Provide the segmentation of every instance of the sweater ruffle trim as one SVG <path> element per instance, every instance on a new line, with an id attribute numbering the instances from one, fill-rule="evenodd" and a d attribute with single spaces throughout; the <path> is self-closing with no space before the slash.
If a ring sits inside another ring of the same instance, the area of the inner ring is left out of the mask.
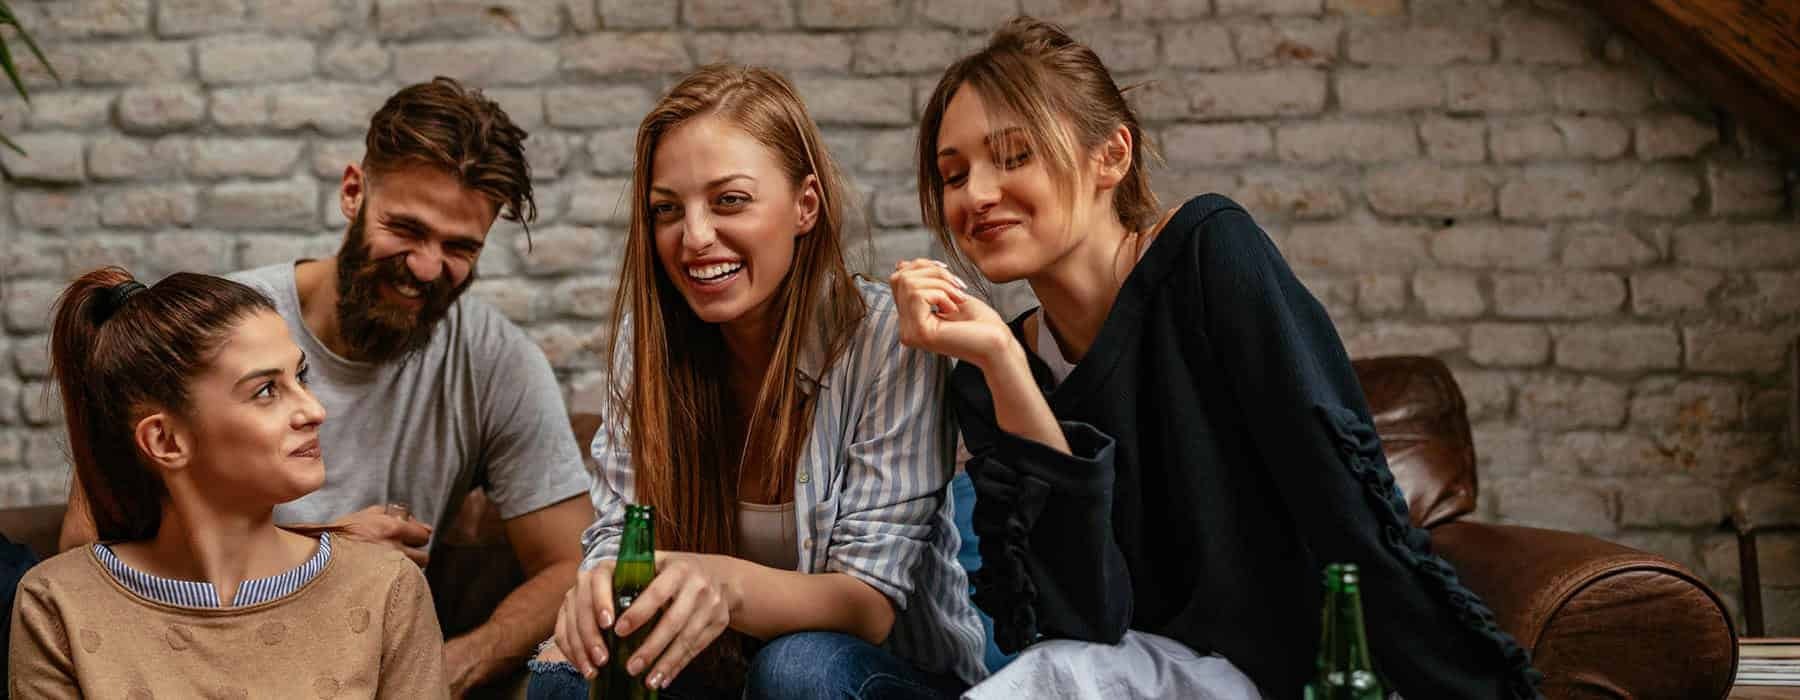
<path id="1" fill-rule="evenodd" d="M 986 533 L 978 542 L 983 566 L 971 575 L 975 604 L 993 618 L 995 643 L 1007 654 L 1016 653 L 1040 638 L 1036 616 L 1037 590 L 1026 565 L 1030 534 L 1045 506 L 1050 489 L 1047 482 L 978 455 L 968 462 L 967 468 L 972 476 L 979 472 L 982 478 L 973 480 L 978 493 L 973 518 L 976 531 Z"/>

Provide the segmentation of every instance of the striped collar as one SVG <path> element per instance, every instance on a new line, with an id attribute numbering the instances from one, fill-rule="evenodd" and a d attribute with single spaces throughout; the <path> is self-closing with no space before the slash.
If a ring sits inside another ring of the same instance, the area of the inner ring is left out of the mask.
<path id="1" fill-rule="evenodd" d="M 215 588 L 210 582 L 174 580 L 142 572 L 127 565 L 106 544 L 96 543 L 91 546 L 94 553 L 113 578 L 130 591 L 152 601 L 179 606 L 201 608 L 223 608 Z M 294 592 L 316 577 L 324 568 L 331 556 L 330 533 L 320 533 L 317 552 L 305 563 L 289 571 L 266 578 L 244 581 L 239 585 L 231 607 L 247 606 L 278 599 Z"/>

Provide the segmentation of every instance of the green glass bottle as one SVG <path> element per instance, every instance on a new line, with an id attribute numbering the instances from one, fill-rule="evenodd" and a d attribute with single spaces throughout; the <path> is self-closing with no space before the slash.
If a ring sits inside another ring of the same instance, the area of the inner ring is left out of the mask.
<path id="1" fill-rule="evenodd" d="M 1374 671 L 1364 628 L 1357 565 L 1350 563 L 1334 563 L 1327 566 L 1324 573 L 1325 599 L 1322 611 L 1321 641 L 1317 657 L 1315 676 L 1306 686 L 1304 696 L 1308 700 L 1384 700 L 1387 694 L 1384 685 Z"/>
<path id="2" fill-rule="evenodd" d="M 651 582 L 655 575 L 654 509 L 650 506 L 627 505 L 624 532 L 614 570 L 612 583 L 615 620 L 624 614 L 636 598 Z M 609 653 L 607 668 L 597 675 L 590 687 L 590 700 L 656 700 L 658 691 L 645 685 L 643 677 L 632 677 L 626 670 L 627 663 L 654 625 L 646 623 L 621 640 L 610 628 L 604 632 Z"/>

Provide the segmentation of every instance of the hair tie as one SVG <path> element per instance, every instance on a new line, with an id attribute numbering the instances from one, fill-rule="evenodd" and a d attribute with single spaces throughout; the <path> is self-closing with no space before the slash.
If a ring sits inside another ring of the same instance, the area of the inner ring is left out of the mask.
<path id="1" fill-rule="evenodd" d="M 128 280 L 106 289 L 102 298 L 102 304 L 99 308 L 100 314 L 99 321 L 103 323 L 119 311 L 127 300 L 134 295 L 147 289 L 146 285 L 134 280 Z"/>

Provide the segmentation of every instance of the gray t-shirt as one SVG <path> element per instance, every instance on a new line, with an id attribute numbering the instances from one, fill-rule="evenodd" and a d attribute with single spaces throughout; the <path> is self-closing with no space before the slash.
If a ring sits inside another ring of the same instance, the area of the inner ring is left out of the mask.
<path id="1" fill-rule="evenodd" d="M 229 275 L 269 296 L 308 360 L 312 391 L 328 412 L 320 434 L 327 481 L 321 489 L 275 509 L 278 523 L 324 523 L 374 504 L 405 503 L 418 518 L 441 531 L 473 483 L 484 483 L 502 518 L 513 518 L 586 493 L 588 479 L 553 372 L 539 348 L 518 328 L 489 305 L 465 295 L 438 324 L 428 345 L 402 361 L 380 364 L 350 361 L 330 351 L 304 324 L 293 263 L 281 263 Z"/>

